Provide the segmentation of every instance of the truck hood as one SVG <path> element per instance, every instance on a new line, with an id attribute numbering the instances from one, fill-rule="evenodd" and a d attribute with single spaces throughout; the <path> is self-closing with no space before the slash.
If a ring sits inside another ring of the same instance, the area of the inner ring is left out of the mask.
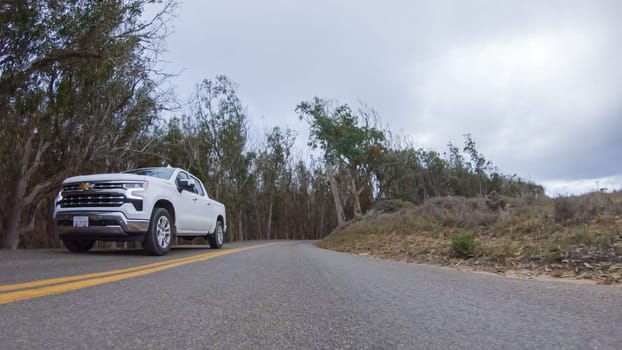
<path id="1" fill-rule="evenodd" d="M 131 174 L 115 173 L 109 173 L 105 174 L 97 174 L 76 176 L 68 178 L 63 181 L 63 184 L 70 183 L 80 182 L 84 182 L 109 181 L 147 181 L 162 180 L 152 177 L 148 176 Z"/>

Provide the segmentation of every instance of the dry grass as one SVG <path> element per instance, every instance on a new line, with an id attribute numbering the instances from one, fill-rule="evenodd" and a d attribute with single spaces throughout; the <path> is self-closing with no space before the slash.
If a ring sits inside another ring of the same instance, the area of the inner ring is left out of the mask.
<path id="1" fill-rule="evenodd" d="M 352 223 L 319 242 L 319 246 L 340 251 L 367 254 L 395 260 L 439 263 L 443 265 L 470 265 L 480 269 L 502 272 L 512 270 L 527 270 L 534 274 L 543 273 L 558 277 L 589 278 L 608 283 L 622 283 L 622 193 L 592 193 L 587 195 L 552 199 L 540 197 L 516 198 L 503 198 L 496 196 L 485 198 L 433 198 L 418 206 L 393 201 L 388 205 L 377 205 L 375 210 L 363 219 Z M 465 252 L 455 248 L 464 243 L 465 237 L 474 238 Z M 382 207 L 389 207 L 391 212 L 383 213 Z M 461 242 L 456 243 L 457 236 Z"/>

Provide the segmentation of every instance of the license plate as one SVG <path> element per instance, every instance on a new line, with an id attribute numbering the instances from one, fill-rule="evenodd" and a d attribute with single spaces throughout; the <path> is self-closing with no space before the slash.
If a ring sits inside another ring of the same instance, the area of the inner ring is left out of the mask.
<path id="1" fill-rule="evenodd" d="M 85 227 L 83 228 L 89 227 L 89 217 L 87 216 L 74 216 L 73 219 L 73 227 L 80 228 Z"/>

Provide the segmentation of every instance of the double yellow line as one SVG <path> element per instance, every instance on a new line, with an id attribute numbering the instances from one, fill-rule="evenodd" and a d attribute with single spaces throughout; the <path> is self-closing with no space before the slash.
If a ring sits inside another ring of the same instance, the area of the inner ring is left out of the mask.
<path id="1" fill-rule="evenodd" d="M 175 259 L 154 263 L 129 268 L 93 273 L 22 283 L 4 285 L 0 285 L 0 305 L 28 299 L 58 294 L 111 282 L 122 280 L 145 275 L 183 265 L 206 260 L 221 256 L 243 251 L 274 244 L 274 243 L 264 244 L 241 248 L 228 249 L 220 251 L 196 255 L 190 257 Z"/>

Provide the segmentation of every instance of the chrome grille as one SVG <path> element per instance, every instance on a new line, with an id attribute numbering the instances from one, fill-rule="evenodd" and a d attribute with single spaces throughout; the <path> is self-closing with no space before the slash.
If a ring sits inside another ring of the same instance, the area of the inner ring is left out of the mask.
<path id="1" fill-rule="evenodd" d="M 78 207 L 117 207 L 122 205 L 125 201 L 125 196 L 120 194 L 110 193 L 81 193 L 79 194 L 72 194 L 64 195 L 60 203 L 61 207 L 65 208 Z"/>

